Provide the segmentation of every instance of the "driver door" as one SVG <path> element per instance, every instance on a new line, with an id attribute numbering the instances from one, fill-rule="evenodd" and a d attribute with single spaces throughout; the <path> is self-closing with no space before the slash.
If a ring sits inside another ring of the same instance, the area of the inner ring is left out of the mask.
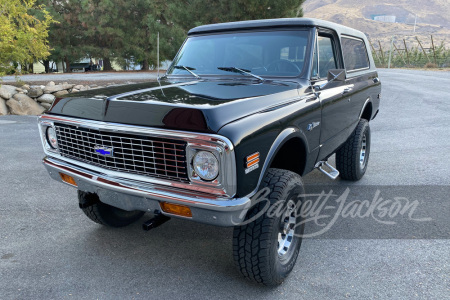
<path id="1" fill-rule="evenodd" d="M 322 111 L 320 141 L 321 147 L 318 158 L 318 161 L 325 159 L 331 154 L 345 141 L 348 136 L 346 129 L 351 126 L 352 120 L 349 116 L 351 109 L 348 91 L 352 89 L 342 81 L 334 81 L 329 84 L 320 90 L 319 98 L 321 103 Z M 312 80 L 315 79 L 314 85 L 319 85 L 327 83 L 327 78 L 328 70 L 333 69 L 343 69 L 343 62 L 336 33 L 331 32 L 318 32 L 313 71 L 311 76 Z"/>

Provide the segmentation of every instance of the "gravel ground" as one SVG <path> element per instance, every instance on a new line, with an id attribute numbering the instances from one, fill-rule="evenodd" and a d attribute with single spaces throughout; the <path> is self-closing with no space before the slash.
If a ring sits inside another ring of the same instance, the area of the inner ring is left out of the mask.
<path id="1" fill-rule="evenodd" d="M 43 157 L 35 117 L 6 116 L 0 118 L 0 288 L 1 299 L 248 299 L 450 299 L 450 260 L 448 239 L 386 239 L 342 238 L 304 239 L 297 265 L 292 274 L 281 286 L 274 288 L 261 287 L 245 280 L 237 273 L 233 265 L 231 249 L 232 229 L 209 226 L 173 219 L 162 226 L 149 232 L 142 232 L 140 222 L 122 229 L 110 229 L 99 226 L 86 218 L 78 208 L 75 189 L 50 180 L 39 160 Z M 339 180 L 332 182 L 316 170 L 305 177 L 305 182 L 310 185 L 325 184 L 341 188 L 349 186 L 360 188 L 361 193 L 374 187 L 396 186 L 402 188 L 404 197 L 415 199 L 419 189 L 422 194 L 428 195 L 427 204 L 448 215 L 448 191 L 450 179 L 450 158 L 448 151 L 450 144 L 450 90 L 450 73 L 403 70 L 380 70 L 380 77 L 383 84 L 382 101 L 379 114 L 372 124 L 372 148 L 368 171 L 360 183 L 350 184 Z M 348 222 L 346 230 L 357 233 L 361 229 Z"/>

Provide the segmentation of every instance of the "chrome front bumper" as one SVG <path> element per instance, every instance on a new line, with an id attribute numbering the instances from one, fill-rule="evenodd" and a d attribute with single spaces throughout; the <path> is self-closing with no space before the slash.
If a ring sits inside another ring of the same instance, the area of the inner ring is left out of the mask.
<path id="1" fill-rule="evenodd" d="M 151 212 L 157 210 L 161 211 L 159 202 L 167 202 L 185 205 L 190 207 L 192 214 L 191 218 L 177 216 L 161 212 L 168 216 L 192 220 L 198 222 L 222 226 L 234 226 L 242 222 L 251 204 L 251 199 L 247 197 L 241 198 L 219 198 L 213 195 L 192 191 L 169 187 L 118 177 L 112 177 L 100 172 L 92 170 L 69 163 L 65 161 L 49 157 L 44 157 L 43 163 L 52 178 L 60 182 L 66 183 L 61 178 L 60 173 L 66 174 L 74 178 L 79 190 L 97 194 L 101 202 L 105 203 L 118 208 L 129 211 L 135 210 Z"/>

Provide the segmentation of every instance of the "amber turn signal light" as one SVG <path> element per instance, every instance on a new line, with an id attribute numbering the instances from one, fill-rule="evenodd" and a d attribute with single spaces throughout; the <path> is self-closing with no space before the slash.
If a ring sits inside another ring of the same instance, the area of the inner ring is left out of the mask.
<path id="1" fill-rule="evenodd" d="M 61 173 L 59 173 L 62 180 L 64 182 L 74 186 L 77 186 L 77 184 L 74 179 L 74 178 L 68 175 Z"/>
<path id="2" fill-rule="evenodd" d="M 187 206 L 181 205 L 165 202 L 161 202 L 160 204 L 162 211 L 168 213 L 185 217 L 192 217 L 192 214 L 190 208 Z"/>

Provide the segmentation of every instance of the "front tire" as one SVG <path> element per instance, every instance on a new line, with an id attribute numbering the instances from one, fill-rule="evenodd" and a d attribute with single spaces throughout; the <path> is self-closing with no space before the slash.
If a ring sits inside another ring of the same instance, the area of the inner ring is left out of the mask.
<path id="1" fill-rule="evenodd" d="M 78 191 L 78 195 L 80 207 L 86 216 L 94 222 L 103 225 L 110 227 L 123 227 L 131 224 L 135 222 L 143 216 L 145 212 L 139 211 L 126 211 L 101 202 L 96 194 L 92 193 L 87 193 L 82 191 Z"/>
<path id="2" fill-rule="evenodd" d="M 301 204 L 301 197 L 304 193 L 303 183 L 299 175 L 290 171 L 270 168 L 262 184 L 262 188 L 268 188 L 267 201 L 260 202 L 250 209 L 245 220 L 256 219 L 249 223 L 241 226 L 235 226 L 233 234 L 233 255 L 235 264 L 242 275 L 258 283 L 270 286 L 281 284 L 293 269 L 299 253 L 304 228 L 304 224 L 298 225 L 300 221 L 299 213 Z M 281 213 L 274 214 L 271 210 L 279 206 Z M 269 211 L 264 211 L 267 204 L 269 204 Z"/>
<path id="3" fill-rule="evenodd" d="M 366 171 L 368 164 L 370 152 L 370 140 L 371 140 L 369 123 L 366 119 L 361 119 L 353 133 L 349 138 L 336 153 L 336 168 L 340 173 L 340 177 L 345 180 L 356 181 L 362 178 Z"/>

